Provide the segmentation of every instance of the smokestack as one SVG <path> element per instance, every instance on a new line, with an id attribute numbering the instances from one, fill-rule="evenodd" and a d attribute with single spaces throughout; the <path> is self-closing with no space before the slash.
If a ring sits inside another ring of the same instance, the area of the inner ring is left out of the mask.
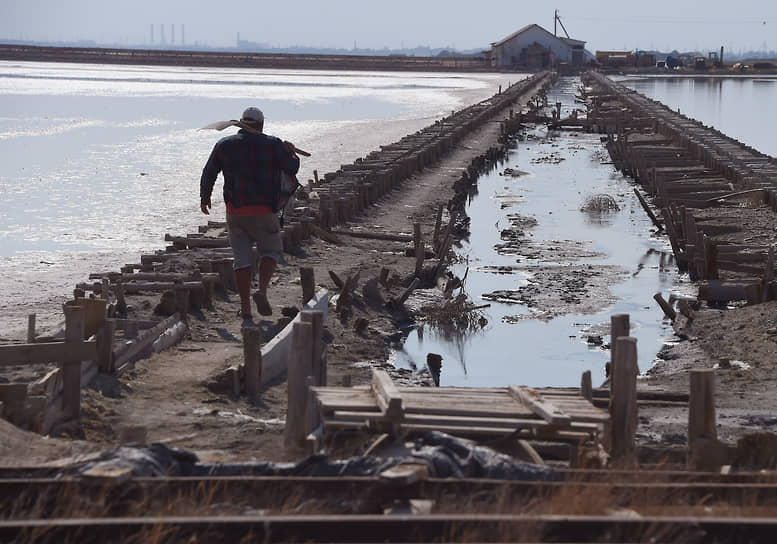
<path id="1" fill-rule="evenodd" d="M 723 61 L 724 61 L 723 57 L 724 53 L 724 48 L 722 45 L 720 48 L 720 56 L 719 61 L 721 65 L 722 67 L 723 65 Z"/>
<path id="2" fill-rule="evenodd" d="M 175 28 L 174 24 L 171 24 L 171 45 L 174 45 L 175 43 Z"/>
<path id="3" fill-rule="evenodd" d="M 185 25 L 183 24 L 181 24 L 181 45 L 184 45 L 185 43 Z"/>
<path id="4" fill-rule="evenodd" d="M 164 24 L 160 24 L 160 43 L 161 45 L 165 45 L 166 44 L 164 28 Z"/>
<path id="5" fill-rule="evenodd" d="M 150 26 L 150 42 L 152 46 L 154 43 L 154 25 L 153 22 Z"/>

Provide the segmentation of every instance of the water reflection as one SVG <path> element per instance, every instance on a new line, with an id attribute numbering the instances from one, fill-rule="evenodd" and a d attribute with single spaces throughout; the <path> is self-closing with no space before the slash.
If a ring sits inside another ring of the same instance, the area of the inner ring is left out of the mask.
<path id="1" fill-rule="evenodd" d="M 615 303 L 600 313 L 567 315 L 543 321 L 530 317 L 536 312 L 547 316 L 547 307 L 530 308 L 526 303 L 505 303 L 497 297 L 484 312 L 490 324 L 482 334 L 450 337 L 428 329 L 410 334 L 403 349 L 394 354 L 394 364 L 409 368 L 411 360 L 421 368 L 429 352 L 442 355 L 441 385 L 502 386 L 510 383 L 540 386 L 577 386 L 582 372 L 591 369 L 595 384 L 604 380 L 604 364 L 609 358 L 609 351 L 587 341 L 589 337 L 606 335 L 611 313 L 629 313 L 639 345 L 640 368 L 647 369 L 668 334 L 661 312 L 655 309 L 651 299 L 657 291 L 673 291 L 679 276 L 672 266 L 667 239 L 651 235 L 653 227 L 630 187 L 630 182 L 617 173 L 605 158 L 598 135 L 548 132 L 539 128 L 511 151 L 503 167 L 484 174 L 478 182 L 479 193 L 470 200 L 467 211 L 472 220 L 469 238 L 459 250 L 469 264 L 454 265 L 456 275 L 468 274 L 466 289 L 475 304 L 483 294 L 502 292 L 506 294 L 537 284 L 532 277 L 545 266 L 563 296 L 583 299 L 574 284 L 571 291 L 563 287 L 587 278 L 589 263 L 596 270 L 622 270 L 623 282 L 610 286 Z M 564 78 L 548 102 L 562 101 L 562 115 L 574 108 L 575 79 Z M 620 209 L 581 211 L 587 195 L 610 195 Z M 505 170 L 531 170 L 531 175 L 503 176 Z"/>
<path id="2" fill-rule="evenodd" d="M 777 126 L 777 84 L 777 77 L 758 76 L 716 77 L 654 77 L 646 76 L 626 80 L 625 84 L 641 93 L 707 125 L 712 126 L 729 136 L 740 140 L 766 154 L 777 157 L 777 141 L 773 138 L 772 127 Z"/>

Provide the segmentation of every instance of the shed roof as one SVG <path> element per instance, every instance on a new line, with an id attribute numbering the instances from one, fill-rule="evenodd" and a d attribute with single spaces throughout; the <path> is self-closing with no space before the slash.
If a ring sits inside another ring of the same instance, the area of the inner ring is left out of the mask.
<path id="1" fill-rule="evenodd" d="M 491 43 L 492 47 L 498 47 L 511 40 L 523 33 L 535 27 L 539 29 L 546 34 L 550 38 L 559 40 L 571 46 L 576 45 L 583 45 L 587 42 L 568 38 L 563 38 L 556 36 L 537 24 L 530 24 L 523 27 L 517 31 L 499 41 Z"/>

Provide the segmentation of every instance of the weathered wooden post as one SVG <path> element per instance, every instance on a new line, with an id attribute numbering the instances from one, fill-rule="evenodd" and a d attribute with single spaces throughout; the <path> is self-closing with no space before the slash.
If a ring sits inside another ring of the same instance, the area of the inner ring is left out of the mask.
<path id="1" fill-rule="evenodd" d="M 287 412 L 284 442 L 287 448 L 300 448 L 304 446 L 304 442 L 307 435 L 307 423 L 308 419 L 306 409 L 308 405 L 307 377 L 313 375 L 312 363 L 313 325 L 309 323 L 293 323 L 292 336 L 287 369 L 288 376 L 287 383 Z"/>
<path id="2" fill-rule="evenodd" d="M 28 314 L 27 338 L 27 343 L 35 343 L 36 339 L 36 314 Z"/>
<path id="3" fill-rule="evenodd" d="M 688 422 L 688 446 L 693 449 L 694 443 L 700 439 L 717 440 L 716 417 L 714 402 L 715 388 L 715 374 L 713 369 L 692 369 L 690 373 L 690 388 Z"/>
<path id="4" fill-rule="evenodd" d="M 327 361 L 324 353 L 323 330 L 323 312 L 319 310 L 305 310 L 301 312 L 301 322 L 312 324 L 312 338 L 311 363 L 312 375 L 314 379 L 314 385 L 319 386 L 327 386 Z"/>
<path id="5" fill-rule="evenodd" d="M 637 398 L 636 389 L 637 367 L 637 352 L 636 339 L 631 337 L 619 337 L 614 341 L 617 345 L 616 358 L 613 362 L 613 370 L 611 378 L 613 386 L 611 394 L 610 410 L 612 435 L 611 444 L 611 454 L 614 459 L 625 459 L 634 454 L 634 441 L 637 425 Z"/>
<path id="6" fill-rule="evenodd" d="M 106 319 L 100 332 L 97 336 L 98 366 L 101 372 L 108 374 L 112 374 L 114 370 L 113 363 L 114 363 L 113 352 L 113 343 L 115 334 L 116 324 L 115 320 L 111 319 Z"/>
<path id="7" fill-rule="evenodd" d="M 245 387 L 246 393 L 251 399 L 259 395 L 261 383 L 262 363 L 260 348 L 261 336 L 261 330 L 257 327 L 243 327 L 241 330 L 243 338 L 244 350 L 244 365 Z"/>
<path id="8" fill-rule="evenodd" d="M 617 345 L 616 341 L 619 336 L 628 337 L 630 334 L 630 321 L 629 314 L 615 314 L 611 316 L 611 324 L 610 345 L 611 355 L 610 359 L 611 363 L 610 375 L 611 381 L 611 391 L 613 382 L 612 377 L 613 373 L 612 368 L 616 359 Z"/>
<path id="9" fill-rule="evenodd" d="M 592 402 L 593 398 L 592 385 L 592 378 L 591 371 L 587 370 L 582 374 L 581 381 L 581 396 L 590 402 Z"/>
<path id="10" fill-rule="evenodd" d="M 302 303 L 305 304 L 315 296 L 315 282 L 314 269 L 311 267 L 300 267 L 300 278 L 302 289 Z"/>
<path id="11" fill-rule="evenodd" d="M 110 293 L 110 281 L 108 277 L 103 277 L 101 281 L 101 298 L 108 300 Z"/>
<path id="12" fill-rule="evenodd" d="M 63 384 L 63 411 L 67 418 L 80 418 L 80 410 L 81 368 L 81 361 L 65 362 L 61 368 Z M 83 307 L 65 304 L 63 308 L 65 319 L 65 344 L 83 342 L 85 326 L 85 312 Z"/>
<path id="13" fill-rule="evenodd" d="M 432 248 L 436 253 L 438 249 L 440 231 L 442 218 L 443 208 L 443 204 L 438 205 L 438 206 L 432 240 Z"/>
<path id="14" fill-rule="evenodd" d="M 182 321 L 186 324 L 188 324 L 189 294 L 189 289 L 183 287 L 183 281 L 179 279 L 174 281 L 176 285 L 175 290 L 176 310 L 179 314 Z"/>
<path id="15" fill-rule="evenodd" d="M 425 246 L 421 236 L 421 227 L 420 223 L 413 223 L 414 230 L 413 239 L 416 263 L 415 264 L 415 276 L 420 277 L 425 256 Z"/>

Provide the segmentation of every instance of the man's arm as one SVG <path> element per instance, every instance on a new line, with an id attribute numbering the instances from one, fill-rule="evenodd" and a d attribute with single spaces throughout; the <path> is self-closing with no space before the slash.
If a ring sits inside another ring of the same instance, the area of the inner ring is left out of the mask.
<path id="1" fill-rule="evenodd" d="M 278 139 L 276 147 L 278 149 L 276 154 L 280 161 L 280 166 L 283 171 L 293 176 L 298 172 L 300 164 L 300 160 L 294 151 L 294 145 L 290 142 L 287 141 L 283 142 Z"/>
<path id="2" fill-rule="evenodd" d="M 209 215 L 208 209 L 211 208 L 211 197 L 213 188 L 219 172 L 221 171 L 221 165 L 217 151 L 217 146 L 215 146 L 203 170 L 200 182 L 200 198 L 201 202 L 200 209 L 203 214 Z"/>

